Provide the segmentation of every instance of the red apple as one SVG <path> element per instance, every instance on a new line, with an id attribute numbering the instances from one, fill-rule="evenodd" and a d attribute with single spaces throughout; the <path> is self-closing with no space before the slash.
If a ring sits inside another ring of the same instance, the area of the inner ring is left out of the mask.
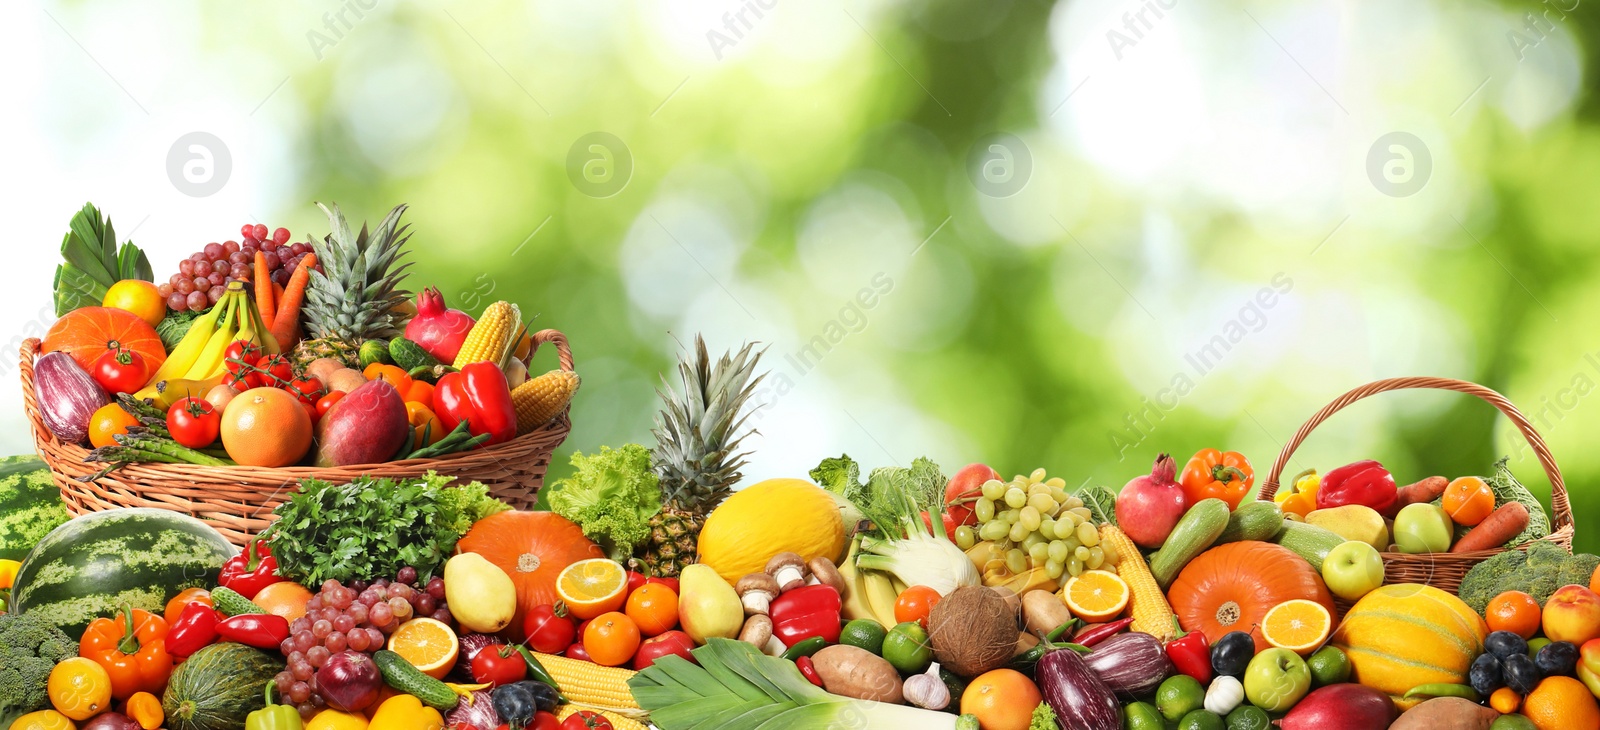
<path id="1" fill-rule="evenodd" d="M 1150 474 L 1141 476 L 1129 481 L 1118 494 L 1115 507 L 1117 522 L 1125 534 L 1137 544 L 1147 548 L 1158 548 L 1163 544 L 1185 511 L 1186 499 L 1181 487 L 1175 482 L 1176 464 L 1168 454 L 1160 454 L 1155 461 Z"/>
<path id="2" fill-rule="evenodd" d="M 1553 641 L 1565 641 L 1580 645 L 1592 639 L 1600 638 L 1600 595 L 1581 585 L 1567 585 L 1553 593 L 1543 608 L 1543 627 L 1545 636 Z"/>
<path id="3" fill-rule="evenodd" d="M 1000 476 L 993 468 L 981 463 L 974 463 L 966 466 L 956 472 L 948 482 L 944 497 L 947 508 L 947 512 L 957 525 L 975 525 L 977 521 L 972 508 L 973 502 L 981 496 L 981 486 L 990 479 L 999 480 Z"/>

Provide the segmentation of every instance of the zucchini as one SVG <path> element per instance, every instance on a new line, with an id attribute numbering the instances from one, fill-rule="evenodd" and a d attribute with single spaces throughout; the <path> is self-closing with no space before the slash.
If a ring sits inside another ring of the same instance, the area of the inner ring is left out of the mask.
<path id="1" fill-rule="evenodd" d="M 1226 502 L 1215 498 L 1208 498 L 1197 503 L 1184 514 L 1159 550 L 1150 557 L 1151 572 L 1162 589 L 1167 590 L 1185 565 L 1213 544 L 1226 528 L 1229 520 L 1229 510 Z"/>
<path id="2" fill-rule="evenodd" d="M 219 587 L 211 592 L 213 607 L 229 617 L 250 614 L 262 614 L 269 613 L 237 592 L 227 587 Z"/>
<path id="3" fill-rule="evenodd" d="M 441 711 L 446 711 L 456 708 L 460 697 L 446 684 L 423 673 L 408 661 L 396 653 L 382 648 L 372 656 L 386 683 L 397 690 L 415 696 L 425 704 Z"/>
<path id="4" fill-rule="evenodd" d="M 1320 572 L 1324 561 L 1331 550 L 1344 542 L 1344 538 L 1322 527 L 1294 521 L 1284 521 L 1283 530 L 1272 541 L 1289 549 L 1307 561 L 1316 570 Z"/>
<path id="5" fill-rule="evenodd" d="M 419 367 L 433 367 L 441 364 L 437 359 L 415 342 L 403 337 L 397 337 L 388 344 L 388 353 L 396 365 L 409 372 Z"/>
<path id="6" fill-rule="evenodd" d="M 1283 529 L 1284 515 L 1280 507 L 1272 502 L 1253 501 L 1241 505 L 1230 514 L 1227 526 L 1214 544 L 1222 544 L 1241 541 L 1270 541 Z"/>

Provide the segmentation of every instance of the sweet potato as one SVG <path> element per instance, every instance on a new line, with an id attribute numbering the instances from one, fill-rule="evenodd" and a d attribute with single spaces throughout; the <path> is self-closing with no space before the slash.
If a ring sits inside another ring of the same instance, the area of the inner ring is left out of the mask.
<path id="1" fill-rule="evenodd" d="M 901 680 L 898 673 L 888 661 L 866 650 L 846 644 L 838 644 L 823 648 L 811 657 L 816 670 L 828 692 L 859 699 L 872 700 L 897 704 L 903 701 Z"/>
<path id="2" fill-rule="evenodd" d="M 1488 730 L 1500 713 L 1459 697 L 1441 697 L 1428 700 L 1407 711 L 1390 726 L 1390 730 Z"/>
<path id="3" fill-rule="evenodd" d="M 1431 476 L 1412 484 L 1401 487 L 1397 490 L 1397 497 L 1394 507 L 1395 512 L 1412 503 L 1430 502 L 1440 497 L 1448 486 L 1449 480 L 1442 476 Z"/>

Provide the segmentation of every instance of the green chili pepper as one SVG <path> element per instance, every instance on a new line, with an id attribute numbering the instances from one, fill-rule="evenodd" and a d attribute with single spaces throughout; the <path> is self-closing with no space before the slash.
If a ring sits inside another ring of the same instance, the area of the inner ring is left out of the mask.
<path id="1" fill-rule="evenodd" d="M 1481 698 L 1478 692 L 1469 685 L 1452 683 L 1430 683 L 1416 686 L 1405 693 L 1404 697 L 1411 698 L 1419 696 L 1434 697 L 1452 697 L 1463 698 L 1473 702 L 1478 702 Z"/>
<path id="2" fill-rule="evenodd" d="M 826 639 L 820 636 L 814 636 L 799 642 L 781 654 L 782 658 L 792 661 L 802 656 L 811 656 L 828 645 Z"/>

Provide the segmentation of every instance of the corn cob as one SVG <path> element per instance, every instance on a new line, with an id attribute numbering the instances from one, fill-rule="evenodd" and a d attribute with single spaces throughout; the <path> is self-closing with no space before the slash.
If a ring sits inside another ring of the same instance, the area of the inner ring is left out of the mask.
<path id="1" fill-rule="evenodd" d="M 584 706 L 588 709 L 601 709 L 630 715 L 639 713 L 639 707 L 626 682 L 637 673 L 623 668 L 601 666 L 597 664 L 555 655 L 536 653 L 536 658 L 556 681 L 562 694 L 570 701 Z"/>
<path id="2" fill-rule="evenodd" d="M 558 708 L 557 719 L 563 722 L 570 716 L 582 710 L 587 710 L 598 713 L 610 721 L 615 730 L 647 730 L 647 726 L 629 717 L 611 711 L 574 704 L 567 704 Z"/>
<path id="3" fill-rule="evenodd" d="M 518 418 L 518 434 L 527 434 L 552 420 L 566 408 L 580 384 L 580 377 L 574 372 L 558 370 L 553 370 L 519 385 L 511 392 Z"/>
<path id="4" fill-rule="evenodd" d="M 497 301 L 487 306 L 482 315 L 469 332 L 453 364 L 458 370 L 467 364 L 487 361 L 501 366 L 509 350 L 514 346 L 513 337 L 518 333 L 521 322 L 519 308 L 507 301 Z"/>
<path id="5" fill-rule="evenodd" d="M 1107 523 L 1101 526 L 1099 531 L 1100 541 L 1108 553 L 1115 553 L 1116 572 L 1129 586 L 1131 594 L 1131 614 L 1134 619 L 1130 629 L 1154 636 L 1164 643 L 1174 638 L 1175 615 L 1134 543 L 1117 526 Z"/>

